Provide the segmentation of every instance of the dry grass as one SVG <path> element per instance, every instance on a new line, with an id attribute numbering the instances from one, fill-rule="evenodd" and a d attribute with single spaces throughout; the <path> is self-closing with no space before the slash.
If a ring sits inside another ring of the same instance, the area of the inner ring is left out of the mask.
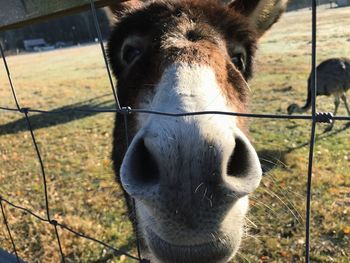
<path id="1" fill-rule="evenodd" d="M 119 247 L 130 249 L 133 244 L 133 238 L 124 206 L 121 191 L 115 183 L 110 161 L 111 137 L 114 119 L 114 114 L 69 113 L 57 115 L 29 114 L 43 159 L 47 176 L 51 214 L 53 218 L 86 234 Z M 114 108 L 114 103 L 99 46 L 95 45 L 38 54 L 32 54 L 8 58 L 21 106 L 39 109 L 61 109 L 65 107 L 81 108 L 102 107 Z M 1 195 L 18 204 L 26 207 L 45 217 L 45 208 L 41 172 L 25 120 L 21 114 L 2 111 L 0 121 L 0 149 L 1 169 L 0 173 Z M 53 228 L 31 217 L 24 215 L 7 207 L 8 216 L 21 256 L 30 262 L 59 262 L 58 246 L 54 236 Z M 67 262 L 91 262 L 103 258 L 111 252 L 92 242 L 77 238 L 65 231 L 60 231 L 64 252 L 67 257 Z M 1 89 L 1 105 L 15 107 L 4 72 L 2 72 L 0 81 Z M 7 235 L 3 233 L 0 237 L 0 246 L 11 250 Z"/>
<path id="2" fill-rule="evenodd" d="M 52 217 L 80 231 L 118 247 L 122 247 L 135 253 L 134 238 L 127 217 L 120 190 L 114 181 L 110 160 L 111 134 L 114 118 L 113 114 L 73 114 L 61 115 L 29 114 L 43 158 L 48 179 L 49 198 Z M 236 262 L 303 262 L 305 221 L 305 191 L 310 124 L 306 121 L 255 120 L 251 122 L 251 131 L 255 146 L 264 160 L 263 165 L 268 170 L 259 190 L 251 197 L 252 208 L 248 220 L 249 229 Z M 113 107 L 114 103 L 100 51 L 96 45 L 50 52 L 9 57 L 8 61 L 21 105 L 27 107 L 46 109 L 60 109 L 64 107 Z M 338 122 L 331 133 L 321 134 L 324 126 L 319 125 L 313 178 L 312 227 L 312 262 L 348 262 L 349 254 L 350 155 L 349 132 L 344 123 Z M 252 111 L 262 113 L 286 113 L 287 106 L 293 102 L 303 103 L 306 97 L 306 81 L 310 68 L 311 31 L 310 27 L 311 15 L 309 10 L 287 13 L 262 41 L 258 58 L 256 77 L 252 83 Z M 0 110 L 0 194 L 18 204 L 31 209 L 44 217 L 45 213 L 41 173 L 23 115 Z M 21 257 L 30 262 L 59 262 L 58 248 L 52 227 L 6 205 L 7 216 Z M 318 61 L 335 56 L 350 56 L 350 7 L 328 10 L 321 10 L 319 14 L 318 43 Z M 92 242 L 75 237 L 66 231 L 59 230 L 67 262 L 129 262 L 124 257 L 110 256 L 111 252 Z M 15 107 L 5 74 L 5 70 L 0 67 L 0 106 Z M 4 225 L 0 223 L 0 246 L 11 251 L 11 247 Z M 331 98 L 319 98 L 318 103 L 320 111 L 332 110 L 333 104 Z M 346 114 L 342 106 L 339 114 Z"/>
<path id="3" fill-rule="evenodd" d="M 309 142 L 311 126 L 307 121 L 251 120 L 251 129 L 256 147 L 264 160 L 262 164 L 270 170 L 263 179 L 261 187 L 252 198 L 253 206 L 249 218 L 256 225 L 252 225 L 244 243 L 239 262 L 303 262 L 305 231 L 305 200 Z M 348 262 L 350 241 L 348 230 L 350 223 L 349 213 L 350 155 L 349 137 L 350 131 L 344 122 L 337 122 L 332 132 L 323 134 L 326 125 L 318 124 L 313 175 L 313 187 L 311 245 L 311 262 Z M 286 107 L 291 103 L 303 104 L 306 99 L 307 80 L 311 67 L 311 10 L 287 13 L 280 22 L 262 40 L 258 57 L 256 77 L 251 84 L 253 93 L 252 112 L 286 114 Z M 350 22 L 350 8 L 340 8 L 338 9 L 321 9 L 318 15 L 318 50 L 317 59 L 318 63 L 326 58 L 343 56 L 350 57 L 350 28 L 345 26 Z M 318 97 L 317 104 L 319 111 L 333 111 L 333 99 L 326 97 Z M 346 115 L 345 107 L 341 105 L 339 115 Z"/>

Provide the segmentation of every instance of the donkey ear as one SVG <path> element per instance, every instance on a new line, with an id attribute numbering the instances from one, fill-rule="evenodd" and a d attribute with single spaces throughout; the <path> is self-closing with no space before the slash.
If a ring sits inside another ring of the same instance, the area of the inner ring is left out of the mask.
<path id="1" fill-rule="evenodd" d="M 287 5 L 288 0 L 236 0 L 229 4 L 229 7 L 249 18 L 253 26 L 255 27 L 259 37 L 263 35 L 275 22 L 277 22 L 280 17 L 285 10 Z"/>
<path id="2" fill-rule="evenodd" d="M 116 21 L 126 13 L 130 11 L 138 8 L 142 6 L 143 2 L 147 1 L 145 0 L 115 0 L 115 3 L 110 4 L 107 9 L 107 15 L 110 22 L 112 23 Z"/>

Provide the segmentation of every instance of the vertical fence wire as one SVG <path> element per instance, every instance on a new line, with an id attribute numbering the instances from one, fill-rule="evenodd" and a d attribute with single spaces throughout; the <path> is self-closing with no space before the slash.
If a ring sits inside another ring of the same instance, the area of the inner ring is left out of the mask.
<path id="1" fill-rule="evenodd" d="M 61 257 L 61 262 L 65 263 L 65 258 L 61 244 L 59 235 L 57 227 L 58 222 L 54 220 L 53 219 L 50 223 L 54 226 L 55 232 L 55 233 L 57 240 L 58 244 Z"/>
<path id="2" fill-rule="evenodd" d="M 30 120 L 28 116 L 28 112 L 27 108 L 22 108 L 21 111 L 22 112 L 24 113 L 28 128 L 29 131 L 31 135 L 32 140 L 37 156 L 38 160 L 40 165 L 43 183 L 44 188 L 45 202 L 46 213 L 47 219 L 50 223 L 51 220 L 50 215 L 49 201 L 48 194 L 47 183 L 46 174 L 43 162 L 39 148 L 33 130 Z"/>
<path id="3" fill-rule="evenodd" d="M 0 42 L 0 51 L 3 61 L 6 71 L 8 78 L 8 80 L 10 85 L 11 91 L 13 95 L 17 109 L 20 110 L 20 106 L 18 101 L 17 98 L 16 94 L 12 80 L 12 79 L 8 66 L 7 61 L 5 57 L 4 51 L 2 46 Z"/>
<path id="4" fill-rule="evenodd" d="M 14 240 L 11 233 L 9 225 L 7 221 L 7 219 L 4 209 L 2 201 L 2 197 L 0 195 L 0 205 L 3 218 L 4 223 L 6 227 L 10 240 L 15 254 L 17 263 L 20 263 L 19 258 L 17 252 L 17 251 Z"/>
<path id="5" fill-rule="evenodd" d="M 315 146 L 316 126 L 317 121 L 316 108 L 317 71 L 316 68 L 316 58 L 317 52 L 316 48 L 317 41 L 316 37 L 317 21 L 317 6 L 316 0 L 312 0 L 312 62 L 311 85 L 311 92 L 312 114 L 312 125 L 310 139 L 310 143 L 308 165 L 307 186 L 306 207 L 306 211 L 305 244 L 305 262 L 308 263 L 310 262 L 310 232 L 311 210 L 312 188 L 312 179 L 314 150 Z"/>
<path id="6" fill-rule="evenodd" d="M 109 80 L 112 88 L 114 97 L 117 104 L 118 109 L 121 110 L 123 115 L 125 127 L 125 132 L 127 148 L 129 147 L 128 128 L 128 123 L 127 116 L 130 112 L 129 113 L 130 108 L 126 107 L 125 108 L 121 108 L 121 107 L 117 93 L 114 87 L 113 81 L 110 70 L 104 46 L 100 27 L 96 13 L 96 10 L 95 5 L 93 0 L 90 0 L 91 10 L 96 30 L 103 56 L 105 62 L 105 66 L 108 73 Z M 136 213 L 135 200 L 131 196 L 132 200 L 133 212 L 135 216 L 135 220 L 136 228 L 135 227 L 136 235 L 136 240 L 137 252 L 139 260 L 142 261 L 140 247 L 140 243 L 137 225 L 137 220 Z"/>
<path id="7" fill-rule="evenodd" d="M 105 48 L 103 42 L 101 31 L 97 16 L 96 11 L 95 5 L 93 0 L 90 0 L 91 11 L 95 27 L 101 49 L 103 56 L 109 80 L 112 90 L 115 101 L 119 110 L 121 109 L 121 106 L 119 100 L 111 74 L 111 73 L 108 61 L 106 54 Z"/>

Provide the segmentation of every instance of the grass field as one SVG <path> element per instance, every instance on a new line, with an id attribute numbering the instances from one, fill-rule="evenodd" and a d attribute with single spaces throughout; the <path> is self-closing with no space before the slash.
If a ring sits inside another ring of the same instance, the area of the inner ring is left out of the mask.
<path id="1" fill-rule="evenodd" d="M 30 119 L 41 151 L 48 180 L 49 199 L 52 218 L 88 235 L 135 254 L 135 241 L 123 202 L 120 188 L 114 182 L 110 158 L 114 114 L 108 113 L 98 114 L 86 113 L 72 113 L 63 115 L 30 114 Z M 234 262 L 304 262 L 305 210 L 306 183 L 310 130 L 311 126 L 308 121 L 250 119 L 250 127 L 252 140 L 260 155 L 265 172 L 261 186 L 251 199 L 251 209 L 247 222 L 249 227 L 240 252 Z M 93 45 L 47 52 L 8 57 L 8 62 L 22 107 L 49 110 L 70 108 L 113 108 L 114 103 L 99 46 Z M 311 248 L 312 262 L 350 262 L 350 129 L 345 122 L 338 121 L 331 132 L 323 133 L 325 125 L 318 125 L 313 178 Z M 311 10 L 303 10 L 289 13 L 262 39 L 257 59 L 256 76 L 251 85 L 252 93 L 251 112 L 285 114 L 288 105 L 295 102 L 303 104 L 306 98 L 306 81 L 311 67 Z M 23 114 L 0 110 L 0 195 L 45 217 L 45 206 L 40 167 Z M 53 227 L 5 204 L 5 209 L 15 242 L 20 256 L 29 262 L 59 262 L 60 256 Z M 321 9 L 318 18 L 318 62 L 330 57 L 350 55 L 350 8 Z M 76 237 L 68 232 L 58 229 L 67 262 L 133 262 L 122 256 L 114 256 L 112 252 L 96 243 Z M 15 108 L 4 68 L 0 66 L 0 106 Z M 0 223 L 0 247 L 12 252 L 5 226 Z M 333 111 L 333 99 L 320 97 L 317 103 L 319 111 Z M 338 115 L 346 115 L 342 104 Z"/>

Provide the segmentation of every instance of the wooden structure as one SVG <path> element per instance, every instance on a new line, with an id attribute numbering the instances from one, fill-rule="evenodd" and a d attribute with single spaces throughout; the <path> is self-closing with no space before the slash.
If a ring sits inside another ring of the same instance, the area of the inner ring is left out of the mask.
<path id="1" fill-rule="evenodd" d="M 83 11 L 90 9 L 90 0 L 0 0 L 0 31 L 19 27 L 36 22 L 44 21 L 55 17 Z M 93 0 L 95 4 L 96 8 L 106 6 L 111 3 L 119 1 L 120 2 L 125 0 Z"/>

